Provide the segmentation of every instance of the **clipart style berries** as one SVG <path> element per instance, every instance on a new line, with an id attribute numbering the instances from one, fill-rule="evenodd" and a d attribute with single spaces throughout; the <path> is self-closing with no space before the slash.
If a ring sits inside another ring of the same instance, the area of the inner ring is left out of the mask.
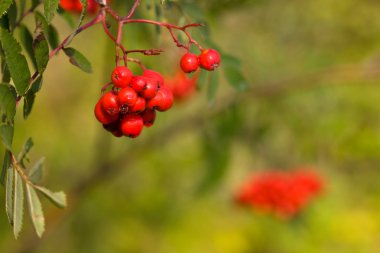
<path id="1" fill-rule="evenodd" d="M 103 94 L 97 103 L 94 110 L 95 116 L 98 121 L 103 124 L 104 129 L 110 132 L 116 137 L 120 137 L 124 136 L 132 138 L 138 137 L 141 133 L 144 126 L 149 127 L 154 124 L 156 117 L 156 111 L 164 112 L 170 109 L 173 104 L 173 95 L 170 89 L 164 84 L 164 80 L 161 74 L 152 70 L 145 69 L 141 76 L 133 76 L 133 74 L 126 66 L 117 66 L 111 74 L 112 86 L 111 90 Z"/>

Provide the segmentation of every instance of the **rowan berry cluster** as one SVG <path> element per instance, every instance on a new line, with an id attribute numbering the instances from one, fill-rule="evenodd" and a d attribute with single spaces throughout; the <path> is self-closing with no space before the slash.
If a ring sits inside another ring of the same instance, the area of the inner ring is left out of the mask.
<path id="1" fill-rule="evenodd" d="M 60 4 L 59 2 L 60 7 L 66 11 L 70 12 L 74 12 L 81 13 L 82 9 L 82 5 L 80 1 L 81 0 L 60 0 Z M 99 6 L 96 2 L 95 0 L 88 0 L 87 11 L 89 13 L 93 14 L 97 12 L 99 8 L 97 7 Z"/>
<path id="2" fill-rule="evenodd" d="M 112 82 L 106 85 L 103 89 L 103 94 L 95 106 L 95 115 L 98 121 L 103 124 L 103 127 L 117 137 L 125 136 L 135 138 L 139 136 L 144 126 L 149 127 L 154 124 L 156 116 L 156 111 L 164 112 L 170 109 L 173 104 L 173 95 L 170 89 L 164 84 L 164 80 L 161 74 L 152 70 L 145 69 L 142 75 L 134 75 L 126 66 L 118 66 L 113 71 L 111 77 Z M 112 89 L 104 93 L 104 92 L 109 86 Z"/>
<path id="3" fill-rule="evenodd" d="M 208 71 L 212 71 L 216 69 L 220 65 L 221 59 L 219 52 L 213 49 L 205 49 L 207 50 L 202 50 L 201 54 L 198 56 L 196 54 L 188 52 L 184 55 L 182 57 L 180 61 L 180 65 L 182 70 L 186 73 L 190 73 L 196 71 L 200 67 Z"/>
<path id="4" fill-rule="evenodd" d="M 259 173 L 254 175 L 240 188 L 235 197 L 237 202 L 242 205 L 251 207 L 258 210 L 274 214 L 278 217 L 287 219 L 292 217 L 299 213 L 313 198 L 321 192 L 322 186 L 322 180 L 315 172 L 308 170 L 300 170 L 293 172 L 289 172 L 271 171 Z"/>

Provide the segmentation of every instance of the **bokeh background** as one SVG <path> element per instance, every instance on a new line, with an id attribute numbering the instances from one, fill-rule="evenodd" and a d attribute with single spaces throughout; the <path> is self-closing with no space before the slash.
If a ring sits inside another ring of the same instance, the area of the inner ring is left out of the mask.
<path id="1" fill-rule="evenodd" d="M 75 38 L 71 45 L 88 57 L 93 67 L 93 74 L 86 74 L 71 65 L 62 53 L 49 62 L 42 89 L 38 95 L 33 112 L 26 122 L 19 111 L 17 116 L 14 149 L 19 150 L 28 137 L 33 137 L 35 144 L 30 156 L 31 162 L 46 156 L 45 185 L 54 190 L 63 189 L 68 195 L 68 209 L 58 210 L 45 200 L 43 205 L 47 220 L 47 231 L 41 240 L 35 236 L 30 222 L 26 219 L 24 232 L 16 242 L 13 236 L 4 211 L 0 218 L 0 252 L 83 253 L 127 252 L 134 253 L 310 253 L 315 252 L 374 253 L 380 251 L 380 2 L 373 0 L 307 0 L 280 1 L 276 0 L 211 0 L 206 1 L 177 1 L 192 20 L 207 22 L 212 42 L 225 53 L 238 57 L 249 86 L 245 91 L 237 91 L 226 80 L 221 67 L 218 93 L 213 104 L 207 98 L 207 83 L 200 83 L 196 94 L 165 113 L 160 113 L 154 126 L 145 130 L 139 139 L 115 138 L 105 131 L 93 116 L 93 108 L 100 94 L 100 89 L 108 80 L 114 65 L 114 46 L 99 27 L 94 27 Z M 233 200 L 235 191 L 251 173 L 271 169 L 291 170 L 302 165 L 314 166 L 325 182 L 324 193 L 293 219 L 284 220 L 237 206 Z M 175 48 L 168 33 L 145 25 L 132 25 L 125 29 L 124 43 L 129 48 L 164 48 L 166 53 L 157 57 L 140 57 L 148 66 L 170 76 L 178 70 L 178 61 L 183 52 Z M 62 39 L 73 30 L 58 15 L 54 20 Z M 173 21 L 179 16 L 177 8 L 162 9 L 162 18 Z M 122 13 L 126 13 L 132 1 L 115 1 L 111 3 Z M 155 11 L 141 6 L 137 16 L 156 19 Z M 193 35 L 207 47 L 209 41 L 202 40 L 203 33 L 194 31 Z M 3 189 L 0 202 L 5 203 Z"/>

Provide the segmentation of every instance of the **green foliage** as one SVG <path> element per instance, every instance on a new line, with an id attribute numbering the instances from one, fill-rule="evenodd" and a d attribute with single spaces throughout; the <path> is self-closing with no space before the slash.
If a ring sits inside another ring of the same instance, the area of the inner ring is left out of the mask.
<path id="1" fill-rule="evenodd" d="M 64 48 L 64 51 L 65 53 L 69 58 L 70 63 L 76 66 L 82 70 L 87 73 L 91 73 L 92 71 L 91 63 L 89 62 L 85 56 L 75 49 L 73 48 Z"/>
<path id="2" fill-rule="evenodd" d="M 5 56 L 5 60 L 9 69 L 10 74 L 15 85 L 18 95 L 24 95 L 28 88 L 29 84 L 31 78 L 29 68 L 25 57 L 21 53 L 21 48 L 16 39 L 7 31 L 1 28 L 0 33 L 0 38 L 2 46 Z"/>
<path id="3" fill-rule="evenodd" d="M 46 20 L 49 24 L 52 20 L 58 8 L 59 0 L 44 0 L 44 12 L 46 19 Z"/>
<path id="4" fill-rule="evenodd" d="M 0 3 L 0 17 L 5 14 L 7 10 L 10 6 L 12 4 L 12 0 L 2 0 Z"/>
<path id="5" fill-rule="evenodd" d="M 24 200 L 24 195 L 23 182 L 19 172 L 16 171 L 14 174 L 14 178 L 13 207 L 13 230 L 15 238 L 17 239 L 21 231 L 23 224 L 23 220 Z"/>
<path id="6" fill-rule="evenodd" d="M 27 184 L 26 187 L 26 193 L 28 206 L 29 214 L 36 232 L 39 237 L 41 237 L 45 229 L 45 221 L 42 209 L 42 206 L 38 196 L 34 188 Z"/>
<path id="7" fill-rule="evenodd" d="M 0 84 L 0 118 L 6 117 L 5 118 L 7 122 L 13 122 L 14 117 L 16 112 L 16 95 L 13 87 L 7 84 Z"/>

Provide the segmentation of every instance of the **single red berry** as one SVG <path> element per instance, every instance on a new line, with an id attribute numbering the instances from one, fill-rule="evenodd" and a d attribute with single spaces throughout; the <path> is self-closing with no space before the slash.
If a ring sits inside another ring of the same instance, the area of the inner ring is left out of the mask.
<path id="1" fill-rule="evenodd" d="M 113 71 L 111 77 L 111 79 L 114 85 L 115 86 L 119 88 L 124 88 L 128 86 L 130 84 L 133 77 L 133 74 L 127 67 L 123 66 L 117 66 Z"/>
<path id="2" fill-rule="evenodd" d="M 102 97 L 97 103 L 94 110 L 95 116 L 99 122 L 100 122 L 103 124 L 109 124 L 113 122 L 118 120 L 118 115 L 114 115 L 112 116 L 108 114 L 103 110 L 102 105 Z"/>
<path id="3" fill-rule="evenodd" d="M 138 97 L 137 93 L 131 88 L 130 87 L 126 87 L 126 88 L 121 89 L 118 94 L 118 98 L 120 106 L 128 107 L 132 107 L 136 102 Z"/>
<path id="4" fill-rule="evenodd" d="M 156 115 L 156 111 L 154 110 L 150 110 L 148 109 L 141 113 L 141 114 L 143 121 L 144 125 L 147 127 L 149 127 L 153 125 L 155 121 Z"/>
<path id="5" fill-rule="evenodd" d="M 215 50 L 211 49 L 205 49 L 207 50 L 203 50 L 199 56 L 199 63 L 201 67 L 201 68 L 211 71 L 215 70 L 220 64 L 221 60 L 220 54 Z"/>
<path id="6" fill-rule="evenodd" d="M 144 111 L 146 106 L 146 100 L 144 98 L 140 97 L 138 97 L 136 103 L 131 107 L 130 108 L 130 112 L 134 113 L 138 113 Z"/>
<path id="7" fill-rule="evenodd" d="M 149 69 L 145 69 L 143 73 L 143 76 L 151 78 L 157 81 L 159 86 L 164 84 L 164 80 L 163 76 L 159 73 L 155 71 Z"/>
<path id="8" fill-rule="evenodd" d="M 76 6 L 75 7 L 76 2 L 72 0 L 60 0 L 60 3 L 59 4 L 61 8 L 67 11 L 72 11 L 74 10 Z"/>
<path id="9" fill-rule="evenodd" d="M 142 97 L 148 100 L 154 98 L 157 93 L 159 87 L 158 82 L 154 79 L 150 78 L 146 78 L 146 85 L 143 91 L 140 93 Z"/>
<path id="10" fill-rule="evenodd" d="M 180 63 L 181 69 L 186 73 L 190 73 L 195 71 L 198 69 L 199 65 L 199 60 L 198 56 L 192 53 L 187 53 L 181 58 Z"/>
<path id="11" fill-rule="evenodd" d="M 129 114 L 122 118 L 120 124 L 120 129 L 123 134 L 128 137 L 135 138 L 139 136 L 142 130 L 144 124 L 143 121 L 142 117 L 139 115 L 133 114 Z"/>
<path id="12" fill-rule="evenodd" d="M 134 76 L 132 79 L 131 83 L 131 87 L 138 93 L 143 91 L 146 85 L 146 77 L 142 76 Z"/>
<path id="13" fill-rule="evenodd" d="M 111 91 L 105 94 L 102 99 L 102 107 L 105 112 L 112 116 L 115 115 L 117 115 L 119 112 L 119 107 L 118 96 L 116 95 Z"/>
<path id="14" fill-rule="evenodd" d="M 166 86 L 161 86 L 155 97 L 148 101 L 147 104 L 147 108 L 151 109 L 155 109 L 162 112 L 165 111 L 169 110 L 172 107 L 174 98 L 173 99 L 173 95 L 170 89 Z"/>

